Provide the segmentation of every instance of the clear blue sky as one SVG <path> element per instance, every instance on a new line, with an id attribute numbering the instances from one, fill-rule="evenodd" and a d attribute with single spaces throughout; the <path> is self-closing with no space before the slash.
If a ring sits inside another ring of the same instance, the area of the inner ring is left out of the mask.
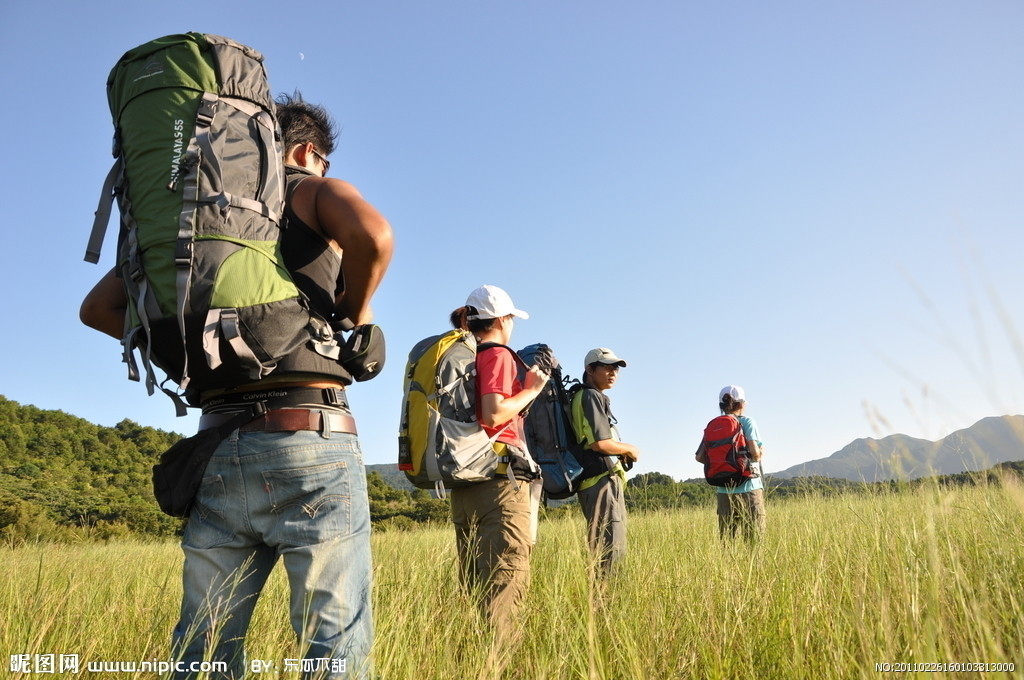
<path id="1" fill-rule="evenodd" d="M 8 99 L 0 118 L 9 140 L 0 189 L 7 216 L 3 254 L 0 395 L 111 425 L 125 418 L 156 427 L 191 433 L 197 418 L 175 419 L 170 402 L 125 379 L 117 343 L 78 324 L 79 300 L 114 259 L 112 233 L 100 268 L 81 261 L 91 218 L 109 161 L 111 126 L 105 95 L 105 77 L 123 51 L 158 36 L 192 30 L 226 35 L 263 51 L 274 91 L 300 91 L 331 109 L 343 130 L 331 173 L 352 182 L 391 220 L 397 236 L 396 257 L 374 306 L 392 352 L 383 376 L 350 391 L 368 463 L 394 462 L 404 355 L 418 339 L 445 329 L 447 314 L 482 282 L 503 286 L 532 318 L 517 325 L 513 345 L 547 341 L 576 376 L 586 350 L 607 345 L 629 361 L 611 395 L 623 437 L 641 448 L 639 471 L 659 470 L 681 479 L 700 474 L 691 455 L 723 384 L 742 384 L 765 439 L 768 471 L 829 455 L 856 438 L 898 432 L 935 439 L 984 417 L 1024 411 L 1024 352 L 1020 342 L 1024 200 L 1024 5 L 1017 1 L 783 2 L 478 2 L 470 0 L 312 3 L 305 17 L 282 2 L 41 2 L 5 2 L 0 9 L 0 67 Z"/>

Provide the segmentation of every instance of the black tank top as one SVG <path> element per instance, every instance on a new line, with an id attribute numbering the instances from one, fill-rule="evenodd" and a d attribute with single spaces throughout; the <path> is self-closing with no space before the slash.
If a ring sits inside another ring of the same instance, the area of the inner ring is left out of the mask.
<path id="1" fill-rule="evenodd" d="M 313 174 L 300 168 L 286 165 L 286 197 L 280 247 L 284 263 L 300 291 L 305 295 L 312 310 L 329 322 L 336 321 L 335 306 L 335 296 L 343 290 L 342 256 L 332 249 L 326 239 L 299 219 L 290 206 L 292 195 L 298 184 Z M 351 376 L 338 362 L 318 354 L 308 341 L 293 353 L 281 360 L 275 374 L 282 377 L 290 373 L 314 374 L 339 379 L 346 385 L 351 383 Z"/>
<path id="2" fill-rule="evenodd" d="M 312 174 L 302 169 L 286 166 L 287 186 L 285 208 L 286 223 L 281 238 L 281 250 L 284 262 L 299 289 L 308 298 L 311 308 L 329 321 L 333 320 L 335 297 L 343 288 L 341 273 L 342 256 L 332 249 L 324 237 L 300 220 L 291 208 L 291 198 L 297 185 Z"/>

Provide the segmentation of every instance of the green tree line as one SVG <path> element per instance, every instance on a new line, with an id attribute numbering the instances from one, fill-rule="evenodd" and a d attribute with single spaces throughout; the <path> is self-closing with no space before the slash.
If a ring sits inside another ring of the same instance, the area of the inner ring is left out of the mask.
<path id="1" fill-rule="evenodd" d="M 167 537 L 180 534 L 183 522 L 161 513 L 152 494 L 151 471 L 160 454 L 183 436 L 140 425 L 127 419 L 112 427 L 100 426 L 63 412 L 23 405 L 0 396 L 0 542 L 8 545 L 33 540 L 72 541 L 115 538 L 120 536 Z M 376 530 L 405 530 L 426 522 L 446 521 L 449 515 L 448 502 L 422 490 L 398 489 L 388 484 L 376 471 L 367 475 L 371 517 Z M 635 512 L 698 506 L 713 507 L 714 489 L 700 480 L 678 481 L 663 473 L 653 472 L 631 476 L 626 489 L 627 508 Z M 929 481 L 860 483 L 827 478 L 772 479 L 766 478 L 766 495 L 774 500 L 795 496 L 882 492 L 920 484 Z M 991 470 L 938 477 L 940 484 L 998 483 L 1007 471 L 1024 475 L 1024 462 L 1004 463 Z M 577 512 L 575 500 L 548 503 L 543 514 L 548 517 Z"/>
<path id="2" fill-rule="evenodd" d="M 0 543 L 15 544 L 28 540 L 72 541 L 113 538 L 118 536 L 161 537 L 179 535 L 184 522 L 161 513 L 153 496 L 151 470 L 161 454 L 183 436 L 143 426 L 127 419 L 112 427 L 99 426 L 64 412 L 23 405 L 0 396 Z M 398 490 L 385 483 L 376 472 L 367 476 L 372 518 L 378 529 L 407 528 L 421 522 L 447 519 L 448 502 L 432 498 L 427 492 Z"/>

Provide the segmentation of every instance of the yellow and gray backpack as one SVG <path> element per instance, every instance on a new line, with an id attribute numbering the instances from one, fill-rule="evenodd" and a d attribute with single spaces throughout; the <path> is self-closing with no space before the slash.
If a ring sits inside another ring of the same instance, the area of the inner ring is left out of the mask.
<path id="1" fill-rule="evenodd" d="M 443 497 L 443 490 L 480 482 L 494 477 L 499 463 L 511 461 L 496 455 L 493 446 L 501 431 L 489 437 L 479 423 L 476 412 L 476 353 L 490 344 L 478 346 L 472 334 L 460 329 L 421 340 L 410 352 L 406 367 L 399 439 L 399 467 L 415 487 L 436 490 Z M 507 474 L 514 480 L 511 464 Z"/>
<path id="2" fill-rule="evenodd" d="M 227 38 L 199 33 L 166 36 L 130 50 L 116 63 L 107 80 L 108 101 L 114 125 L 114 165 L 106 180 L 85 259 L 97 263 L 114 197 L 121 215 L 117 264 L 129 301 L 123 346 L 130 379 L 140 380 L 134 352 L 138 348 L 150 395 L 157 383 L 152 366 L 160 368 L 179 389 L 159 388 L 174 399 L 180 416 L 199 391 L 259 380 L 272 372 L 280 360 L 308 341 L 327 357 L 338 352 L 328 323 L 312 312 L 283 264 L 279 241 L 285 190 L 281 136 L 261 53 Z"/>

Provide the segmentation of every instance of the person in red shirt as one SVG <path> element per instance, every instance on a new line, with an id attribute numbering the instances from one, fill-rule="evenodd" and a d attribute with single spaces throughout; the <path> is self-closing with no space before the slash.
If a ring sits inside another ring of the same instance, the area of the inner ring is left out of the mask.
<path id="1" fill-rule="evenodd" d="M 514 619 L 529 583 L 529 559 L 534 541 L 533 527 L 540 487 L 540 470 L 530 455 L 522 438 L 522 412 L 540 393 L 548 378 L 538 367 L 532 367 L 519 380 L 520 360 L 508 346 L 515 318 L 528 319 L 528 314 L 516 308 L 505 290 L 486 284 L 470 293 L 465 305 L 451 312 L 452 326 L 471 332 L 477 341 L 476 378 L 476 405 L 478 419 L 484 429 L 494 440 L 493 448 L 501 460 L 492 479 L 451 490 L 452 519 L 455 525 L 462 580 L 467 589 L 480 597 L 480 608 L 500 638 L 506 638 L 519 629 Z"/>

